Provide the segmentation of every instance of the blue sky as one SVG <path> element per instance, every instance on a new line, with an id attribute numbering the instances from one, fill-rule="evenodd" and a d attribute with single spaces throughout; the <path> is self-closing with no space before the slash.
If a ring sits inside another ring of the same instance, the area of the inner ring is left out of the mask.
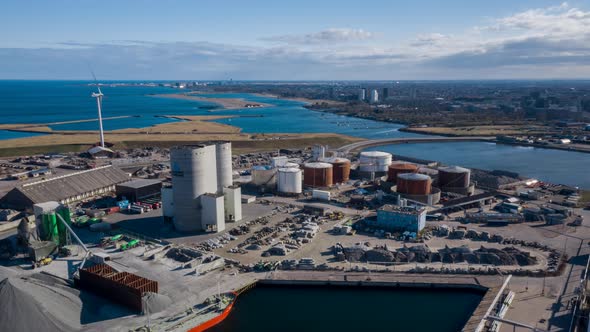
<path id="1" fill-rule="evenodd" d="M 421 79 L 590 78 L 590 3 L 586 1 L 559 2 L 538 0 L 452 1 L 343 1 L 255 1 L 59 1 L 5 1 L 0 2 L 0 79 L 87 79 L 89 62 L 100 79 L 274 79 L 287 80 L 392 79 Z"/>

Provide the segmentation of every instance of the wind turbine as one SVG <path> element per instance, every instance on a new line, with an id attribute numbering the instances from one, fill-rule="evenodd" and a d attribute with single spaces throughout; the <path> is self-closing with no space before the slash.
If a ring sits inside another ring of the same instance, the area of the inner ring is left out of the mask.
<path id="1" fill-rule="evenodd" d="M 97 102 L 98 114 L 99 127 L 100 133 L 100 144 L 103 149 L 105 147 L 104 136 L 104 135 L 102 119 L 102 113 L 101 109 L 102 103 L 102 97 L 104 96 L 100 89 L 99 85 L 93 72 L 92 73 L 98 92 L 93 92 L 91 96 L 91 97 L 96 98 Z"/>

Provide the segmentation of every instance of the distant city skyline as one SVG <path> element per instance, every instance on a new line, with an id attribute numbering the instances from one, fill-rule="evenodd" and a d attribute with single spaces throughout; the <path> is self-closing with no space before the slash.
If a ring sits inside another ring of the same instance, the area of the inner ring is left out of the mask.
<path id="1" fill-rule="evenodd" d="M 538 0 L 480 2 L 460 0 L 446 1 L 423 0 L 404 3 L 393 1 L 300 1 L 287 3 L 266 1 L 112 1 L 76 2 L 58 0 L 54 1 L 5 1 L 0 8 L 0 79 L 90 79 L 89 65 L 101 80 L 435 80 L 476 79 L 590 79 L 590 3 L 584 1 L 562 2 Z"/>

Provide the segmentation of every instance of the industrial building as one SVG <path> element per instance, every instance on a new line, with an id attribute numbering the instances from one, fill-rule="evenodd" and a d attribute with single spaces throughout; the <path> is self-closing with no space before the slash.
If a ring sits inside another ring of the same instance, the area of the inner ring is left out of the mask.
<path id="1" fill-rule="evenodd" d="M 160 180 L 150 179 L 136 179 L 130 181 L 119 184 L 116 185 L 116 193 L 117 197 L 122 199 L 124 198 L 132 202 L 137 202 L 149 198 L 159 196 L 161 195 L 162 183 Z"/>
<path id="2" fill-rule="evenodd" d="M 251 174 L 251 184 L 257 187 L 261 192 L 272 191 L 277 185 L 277 169 L 268 165 L 263 166 L 256 166 L 252 167 Z"/>
<path id="3" fill-rule="evenodd" d="M 115 190 L 117 184 L 125 182 L 129 180 L 129 175 L 118 168 L 109 165 L 77 172 L 42 180 L 23 184 L 16 187 L 7 193 L 0 201 L 0 207 L 18 210 L 32 210 L 34 204 L 50 201 L 54 201 L 64 204 L 69 204 L 98 195 L 101 195 Z"/>
<path id="4" fill-rule="evenodd" d="M 426 208 L 401 206 L 386 204 L 377 210 L 377 218 L 375 224 L 375 226 L 388 230 L 395 231 L 402 231 L 419 232 L 425 227 L 426 221 Z"/>
<path id="5" fill-rule="evenodd" d="M 171 149 L 172 195 L 168 189 L 162 190 L 164 216 L 172 219 L 176 229 L 180 231 L 197 231 L 216 232 L 224 230 L 226 221 L 238 221 L 242 219 L 241 200 L 241 190 L 239 186 L 233 186 L 232 173 L 231 142 L 207 142 L 190 146 L 179 146 Z"/>

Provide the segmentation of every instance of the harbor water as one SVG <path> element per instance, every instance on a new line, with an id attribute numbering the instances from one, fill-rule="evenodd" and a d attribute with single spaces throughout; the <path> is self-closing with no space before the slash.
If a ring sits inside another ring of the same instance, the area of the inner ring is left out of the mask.
<path id="1" fill-rule="evenodd" d="M 306 286 L 279 286 L 259 285 L 239 297 L 228 317 L 218 325 L 208 330 L 208 332 L 230 331 L 235 332 L 273 332 L 277 331 L 288 332 L 323 332 L 330 331 L 347 332 L 370 331 L 455 332 L 461 330 L 483 297 L 482 293 L 470 290 L 452 289 L 387 288 Z"/>
<path id="2" fill-rule="evenodd" d="M 487 170 L 506 170 L 518 173 L 523 176 L 529 177 L 552 183 L 570 185 L 590 189 L 590 175 L 587 170 L 590 165 L 590 154 L 586 153 L 529 147 L 516 146 L 482 142 L 455 142 L 451 143 L 420 143 L 396 144 L 367 148 L 367 150 L 385 151 L 398 155 L 442 162 L 449 165 L 457 165 Z"/>

